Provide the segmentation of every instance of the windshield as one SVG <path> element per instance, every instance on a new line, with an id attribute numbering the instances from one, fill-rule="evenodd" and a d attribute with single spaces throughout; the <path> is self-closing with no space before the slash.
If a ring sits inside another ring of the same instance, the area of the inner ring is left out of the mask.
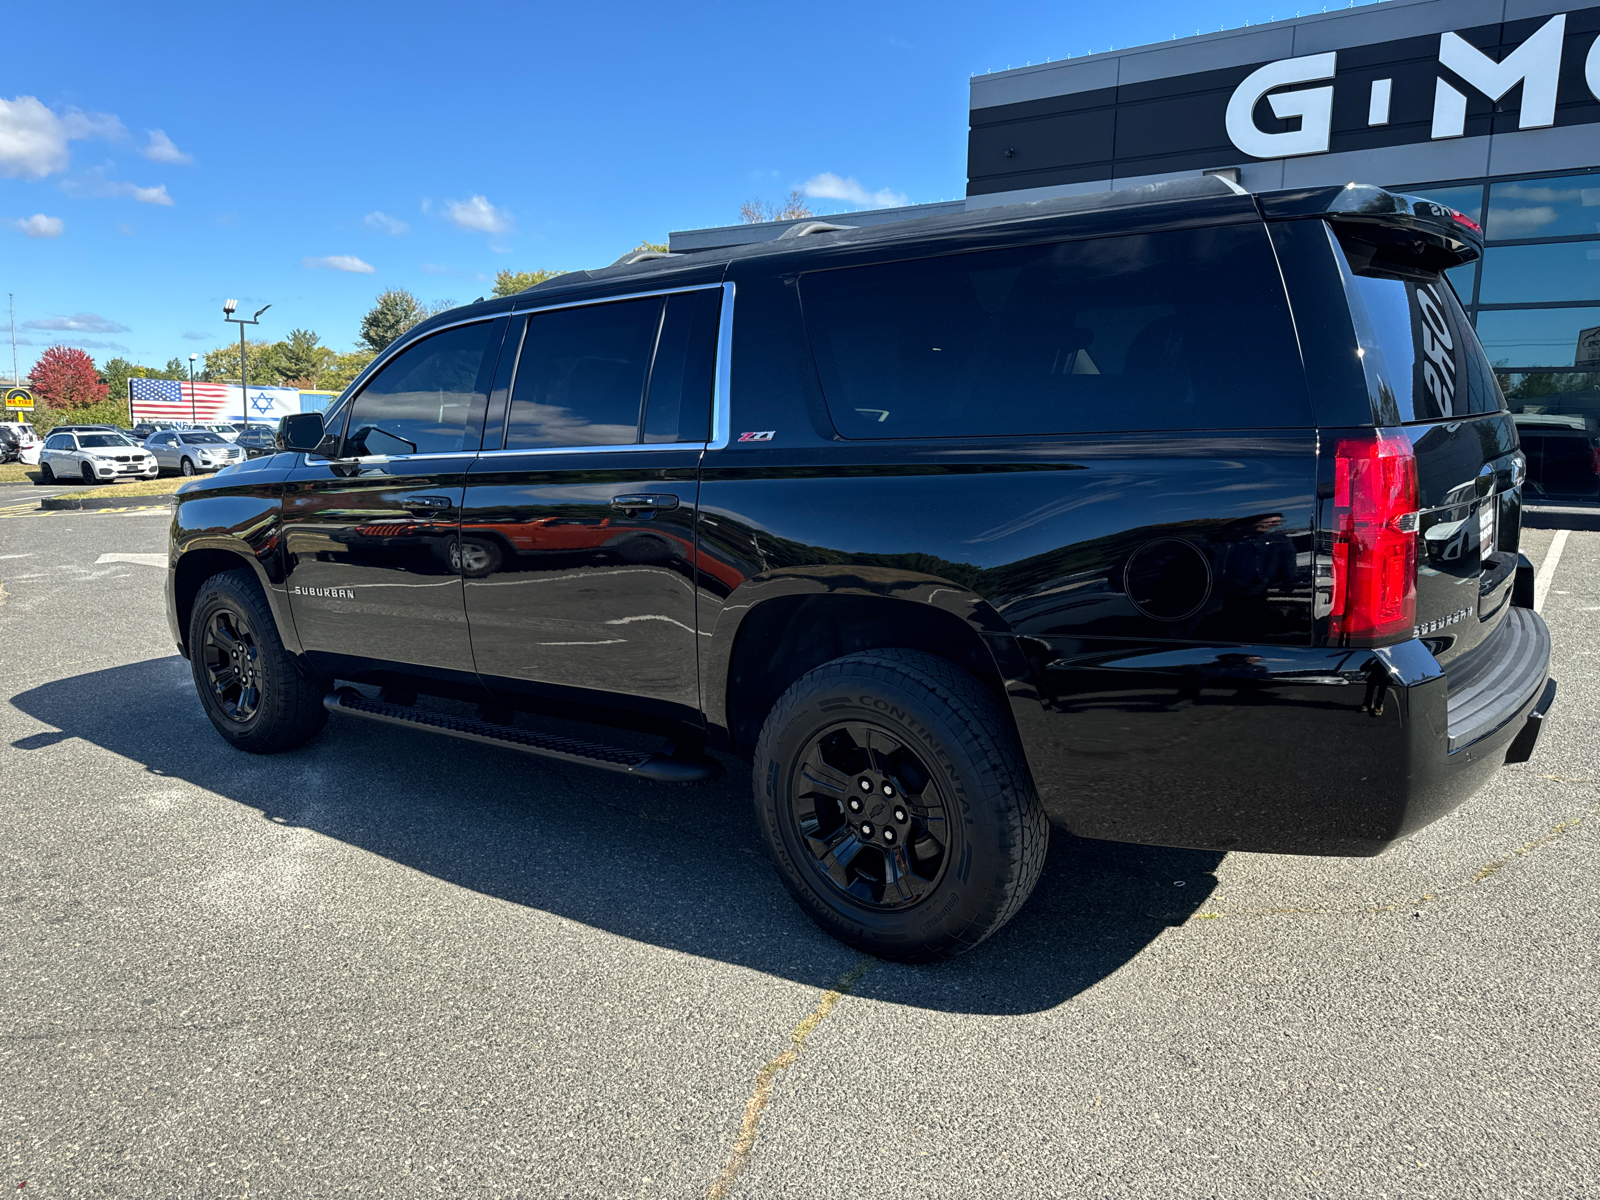
<path id="1" fill-rule="evenodd" d="M 180 435 L 180 440 L 186 444 L 223 444 L 225 440 L 215 433 L 205 432 L 189 432 Z"/>
<path id="2" fill-rule="evenodd" d="M 118 434 L 91 433 L 79 435 L 79 443 L 81 448 L 101 448 L 124 447 L 134 445 L 130 440 Z"/>

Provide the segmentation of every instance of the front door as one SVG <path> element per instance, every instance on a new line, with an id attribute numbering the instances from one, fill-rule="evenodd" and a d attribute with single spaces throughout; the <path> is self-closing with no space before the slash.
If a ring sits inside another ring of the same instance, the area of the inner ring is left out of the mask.
<path id="1" fill-rule="evenodd" d="M 716 287 L 532 313 L 514 325 L 506 344 L 520 343 L 508 414 L 467 476 L 459 553 L 479 677 L 494 690 L 581 699 L 589 691 L 632 700 L 638 708 L 680 715 L 699 711 L 694 574 L 698 465 L 707 437 L 720 289 Z"/>
<path id="2" fill-rule="evenodd" d="M 340 453 L 332 460 L 309 455 L 287 481 L 283 512 L 288 596 L 300 642 L 329 672 L 390 663 L 466 673 L 473 671 L 456 548 L 465 475 L 479 444 L 488 380 L 492 375 L 505 321 L 490 319 L 445 329 L 410 344 L 373 375 L 348 407 Z"/>

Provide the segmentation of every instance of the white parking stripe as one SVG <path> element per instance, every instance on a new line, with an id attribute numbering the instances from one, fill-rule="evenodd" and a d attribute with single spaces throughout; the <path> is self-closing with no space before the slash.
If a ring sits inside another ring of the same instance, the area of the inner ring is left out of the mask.
<path id="1" fill-rule="evenodd" d="M 1535 578 L 1534 611 L 1541 612 L 1570 531 L 1565 529 L 1555 531 L 1553 539 Z"/>
<path id="2" fill-rule="evenodd" d="M 94 565 L 100 565 L 110 563 L 130 563 L 149 566 L 164 567 L 168 565 L 168 555 L 164 553 L 105 553 L 98 558 Z"/>

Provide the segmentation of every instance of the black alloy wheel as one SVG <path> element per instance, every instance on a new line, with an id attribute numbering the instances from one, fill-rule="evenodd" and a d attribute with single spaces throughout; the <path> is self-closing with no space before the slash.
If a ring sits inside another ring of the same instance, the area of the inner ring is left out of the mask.
<path id="1" fill-rule="evenodd" d="M 88 462 L 82 463 L 80 472 L 83 482 L 87 484 L 93 484 L 97 482 L 96 476 L 92 468 Z"/>
<path id="2" fill-rule="evenodd" d="M 185 457 L 181 460 L 180 467 L 180 473 L 184 476 L 192 476 L 196 473 L 196 469 L 190 458 Z"/>
<path id="3" fill-rule="evenodd" d="M 757 817 L 779 876 L 808 916 L 839 940 L 881 957 L 920 962 L 949 957 L 971 949 L 1004 925 L 1029 897 L 1043 867 L 1050 830 L 1009 712 L 991 690 L 957 665 L 923 651 L 888 648 L 849 655 L 818 667 L 792 684 L 768 714 L 755 750 L 753 776 Z"/>
<path id="4" fill-rule="evenodd" d="M 219 607 L 207 619 L 204 644 L 198 648 L 214 702 L 228 719 L 246 725 L 255 717 L 260 707 L 261 693 L 259 650 L 249 619 L 239 612 Z"/>
<path id="5" fill-rule="evenodd" d="M 273 753 L 298 747 L 317 733 L 328 719 L 322 700 L 329 687 L 328 681 L 314 677 L 285 649 L 263 590 L 250 568 L 242 568 L 215 575 L 202 584 L 194 599 L 188 627 L 187 650 L 194 682 L 205 712 L 221 736 L 236 748 L 254 753 Z"/>
<path id="6" fill-rule="evenodd" d="M 802 755 L 789 813 L 814 868 L 825 881 L 867 908 L 885 911 L 908 908 L 923 901 L 935 889 L 948 864 L 949 806 L 936 780 L 914 752 L 883 727 L 861 721 L 847 721 L 818 731 Z"/>

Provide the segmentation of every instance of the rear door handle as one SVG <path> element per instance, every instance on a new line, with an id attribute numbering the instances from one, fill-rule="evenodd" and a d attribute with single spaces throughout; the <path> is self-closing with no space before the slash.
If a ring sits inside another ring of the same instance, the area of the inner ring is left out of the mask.
<path id="1" fill-rule="evenodd" d="M 680 501 L 677 495 L 669 493 L 644 493 L 615 496 L 610 502 L 611 508 L 625 511 L 638 510 L 667 511 L 679 507 Z"/>
<path id="2" fill-rule="evenodd" d="M 425 495 L 407 497 L 402 503 L 402 507 L 409 511 L 416 512 L 439 512 L 454 509 L 454 503 L 451 497 L 440 495 Z"/>

